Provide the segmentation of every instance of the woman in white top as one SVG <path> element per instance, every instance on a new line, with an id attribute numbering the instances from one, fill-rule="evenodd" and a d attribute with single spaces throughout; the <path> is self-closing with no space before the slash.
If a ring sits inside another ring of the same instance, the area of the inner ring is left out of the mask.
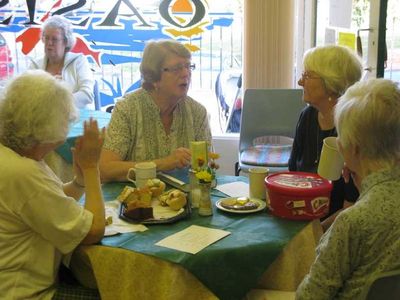
<path id="1" fill-rule="evenodd" d="M 99 131 L 96 121 L 91 120 L 84 125 L 84 135 L 78 139 L 73 153 L 74 160 L 73 167 L 75 174 L 73 181 L 63 184 L 43 161 L 43 157 L 65 141 L 70 122 L 76 120 L 76 110 L 73 104 L 73 96 L 63 83 L 42 70 L 31 70 L 14 79 L 6 89 L 3 98 L 0 102 L 0 258 L 0 299 L 59 299 L 57 281 L 57 275 L 63 255 L 70 253 L 80 244 L 93 244 L 99 242 L 104 235 L 105 225 L 104 206 L 99 175 L 98 162 L 103 141 L 103 133 Z M 83 207 L 77 202 L 85 192 L 85 203 Z"/>
<path id="2" fill-rule="evenodd" d="M 94 82 L 93 75 L 85 55 L 68 52 L 73 48 L 75 41 L 71 24 L 66 18 L 58 15 L 54 15 L 47 20 L 43 25 L 42 33 L 42 40 L 44 44 L 44 48 L 45 56 L 37 60 L 32 60 L 31 69 L 41 69 L 48 72 L 57 78 L 66 82 L 73 92 L 76 108 L 83 108 L 94 102 Z"/>

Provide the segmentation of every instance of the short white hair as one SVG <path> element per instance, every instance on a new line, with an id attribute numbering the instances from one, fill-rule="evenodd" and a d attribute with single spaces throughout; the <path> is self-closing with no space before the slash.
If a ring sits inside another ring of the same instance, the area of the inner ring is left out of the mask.
<path id="1" fill-rule="evenodd" d="M 305 54 L 303 60 L 304 71 L 313 71 L 323 79 L 328 92 L 331 92 L 339 96 L 343 95 L 349 86 L 360 80 L 362 73 L 362 64 L 360 58 L 355 53 L 355 52 L 346 47 L 335 45 L 329 45 L 327 46 L 322 46 L 309 49 Z"/>
<path id="2" fill-rule="evenodd" d="M 3 96 L 0 102 L 0 142 L 4 145 L 16 151 L 26 149 L 36 144 L 51 143 L 63 141 L 66 137 L 69 129 L 69 124 L 77 119 L 77 111 L 73 102 L 73 96 L 71 92 L 61 81 L 57 80 L 48 73 L 42 70 L 30 70 L 13 79 L 6 88 Z"/>
<path id="3" fill-rule="evenodd" d="M 359 82 L 350 87 L 344 95 L 339 100 L 335 109 L 335 123 L 339 139 L 344 149 L 348 149 L 349 146 L 358 146 L 361 156 L 366 160 L 386 162 L 391 166 L 400 156 L 400 90 L 396 83 L 385 79 L 370 79 L 370 80 Z"/>
<path id="4" fill-rule="evenodd" d="M 47 28 L 52 28 L 59 29 L 63 32 L 65 44 L 66 44 L 65 51 L 66 52 L 70 51 L 73 47 L 75 44 L 76 40 L 73 34 L 73 30 L 72 25 L 69 20 L 64 17 L 60 15 L 53 15 L 53 16 L 47 19 L 43 25 L 41 34 L 43 39 L 43 36 Z"/>

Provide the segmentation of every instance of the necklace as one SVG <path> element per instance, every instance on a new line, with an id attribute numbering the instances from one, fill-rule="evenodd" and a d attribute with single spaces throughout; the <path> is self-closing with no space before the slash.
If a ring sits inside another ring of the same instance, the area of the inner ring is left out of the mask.
<path id="1" fill-rule="evenodd" d="M 320 131 L 323 131 L 318 128 L 317 131 L 316 148 L 316 158 L 314 162 L 316 164 L 320 163 L 319 162 L 320 156 L 322 150 L 322 146 L 320 150 Z M 335 132 L 335 128 L 333 128 L 329 130 L 327 135 L 323 135 L 322 137 L 323 139 L 327 137 L 333 136 Z"/>

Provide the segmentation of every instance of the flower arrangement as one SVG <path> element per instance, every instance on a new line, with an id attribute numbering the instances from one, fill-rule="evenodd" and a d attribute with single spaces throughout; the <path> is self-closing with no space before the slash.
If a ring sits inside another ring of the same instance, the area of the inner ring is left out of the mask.
<path id="1" fill-rule="evenodd" d="M 219 167 L 215 160 L 219 158 L 219 154 L 211 152 L 208 154 L 209 158 L 208 164 L 206 164 L 205 159 L 201 157 L 197 158 L 197 162 L 200 169 L 195 174 L 196 178 L 198 179 L 200 183 L 210 183 L 214 180 L 215 180 L 216 175 L 216 171 Z"/>

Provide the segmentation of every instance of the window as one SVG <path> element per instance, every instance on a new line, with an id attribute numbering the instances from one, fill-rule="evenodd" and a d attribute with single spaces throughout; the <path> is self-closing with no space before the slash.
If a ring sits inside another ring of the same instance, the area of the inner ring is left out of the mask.
<path id="1" fill-rule="evenodd" d="M 140 86 L 139 66 L 143 48 L 148 40 L 163 38 L 179 40 L 192 51 L 192 61 L 197 65 L 192 75 L 192 84 L 188 94 L 207 107 L 210 114 L 213 131 L 218 132 L 224 131 L 225 124 L 220 123 L 225 105 L 232 105 L 237 90 L 236 83 L 241 73 L 242 49 L 242 0 L 192 1 L 186 0 L 138 1 L 87 1 L 78 8 L 71 7 L 77 2 L 67 0 L 60 5 L 57 1 L 37 1 L 30 15 L 25 1 L 12 1 L 0 9 L 0 21 L 4 22 L 11 17 L 11 22 L 0 30 L 7 39 L 16 62 L 16 73 L 21 73 L 29 67 L 30 63 L 29 57 L 38 58 L 43 56 L 43 45 L 40 39 L 36 39 L 41 24 L 47 13 L 59 13 L 62 8 L 62 14 L 72 22 L 77 41 L 74 51 L 83 53 L 87 56 L 99 86 L 101 102 L 104 109 L 116 99 Z M 217 78 L 219 78 L 219 88 L 225 97 L 217 97 L 215 90 Z M 38 24 L 23 25 L 31 20 Z"/>

